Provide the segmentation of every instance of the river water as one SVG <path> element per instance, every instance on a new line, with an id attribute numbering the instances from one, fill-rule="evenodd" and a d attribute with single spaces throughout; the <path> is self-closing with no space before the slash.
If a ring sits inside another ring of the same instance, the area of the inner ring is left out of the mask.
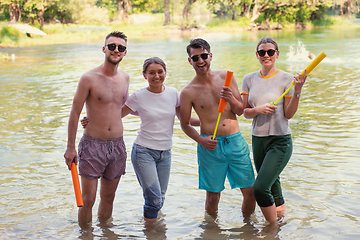
<path id="1" fill-rule="evenodd" d="M 309 76 L 303 90 L 299 110 L 291 121 L 294 150 L 291 160 L 281 175 L 287 211 L 279 229 L 268 229 L 258 206 L 249 224 L 242 222 L 241 207 L 242 198 L 239 189 L 231 190 L 227 182 L 221 198 L 218 217 L 215 221 L 207 216 L 204 211 L 205 192 L 198 189 L 196 144 L 182 132 L 177 119 L 174 127 L 172 170 L 165 204 L 160 215 L 160 222 L 155 231 L 148 231 L 144 226 L 142 215 L 143 197 L 129 158 L 127 164 L 127 174 L 122 177 L 116 196 L 113 215 L 112 226 L 101 226 L 96 219 L 98 200 L 94 206 L 92 232 L 83 232 L 77 225 L 77 211 L 70 173 L 66 168 L 63 157 L 67 138 L 67 123 L 74 93 L 80 76 L 88 70 L 101 64 L 105 58 L 101 50 L 103 42 L 2 49 L 10 55 L 15 53 L 15 60 L 0 60 L 0 189 L 0 239 L 212 239 L 355 239 L 360 237 L 360 148 L 360 47 L 360 29 L 341 30 L 325 29 L 315 29 L 303 31 L 240 32 L 236 33 L 199 33 L 192 35 L 145 39 L 129 39 L 127 55 L 119 66 L 131 75 L 130 93 L 147 85 L 141 74 L 143 59 L 159 55 L 167 64 L 168 72 L 165 84 L 181 90 L 194 76 L 194 71 L 187 61 L 185 48 L 192 37 L 203 37 L 211 43 L 213 55 L 212 68 L 233 70 L 239 86 L 245 73 L 256 71 L 261 67 L 254 54 L 256 44 L 261 37 L 269 35 L 279 41 L 280 55 L 276 67 L 294 74 L 303 70 L 310 62 L 307 56 L 310 52 L 316 55 L 323 51 L 328 55 Z M 129 155 L 139 127 L 139 118 L 130 115 L 124 119 L 124 137 Z M 251 121 L 239 116 L 238 120 L 241 130 L 251 149 Z M 78 129 L 77 142 L 82 134 L 82 128 Z"/>

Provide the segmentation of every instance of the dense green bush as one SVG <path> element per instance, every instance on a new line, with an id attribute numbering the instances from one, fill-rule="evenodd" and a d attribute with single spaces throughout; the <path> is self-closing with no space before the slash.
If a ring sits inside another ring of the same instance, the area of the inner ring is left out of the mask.
<path id="1" fill-rule="evenodd" d="M 13 44 L 14 42 L 18 42 L 19 38 L 22 33 L 16 29 L 12 27 L 7 26 L 0 28 L 0 44 L 3 45 Z"/>

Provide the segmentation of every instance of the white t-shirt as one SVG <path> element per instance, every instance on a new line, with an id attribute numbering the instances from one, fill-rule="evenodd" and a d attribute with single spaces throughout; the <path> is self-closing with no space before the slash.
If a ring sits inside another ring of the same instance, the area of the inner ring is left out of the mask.
<path id="1" fill-rule="evenodd" d="M 281 70 L 279 70 L 270 76 L 262 77 L 259 73 L 259 71 L 245 75 L 242 83 L 241 94 L 248 94 L 248 102 L 251 107 L 254 107 L 276 101 L 291 85 L 294 76 Z M 276 104 L 277 108 L 271 115 L 260 114 L 253 118 L 252 129 L 252 135 L 260 137 L 276 135 L 287 135 L 291 133 L 288 121 L 284 113 L 284 98 L 283 98 Z M 293 97 L 294 88 L 291 88 L 284 97 Z"/>
<path id="2" fill-rule="evenodd" d="M 166 86 L 164 91 L 160 93 L 154 93 L 149 91 L 145 88 L 135 91 L 128 99 L 125 104 L 127 106 L 133 111 L 137 111 L 141 121 L 140 130 L 135 141 L 136 144 L 149 148 L 157 150 L 169 150 L 172 146 L 172 140 L 174 121 L 175 121 L 176 109 L 180 104 L 180 97 L 179 92 L 174 88 Z"/>

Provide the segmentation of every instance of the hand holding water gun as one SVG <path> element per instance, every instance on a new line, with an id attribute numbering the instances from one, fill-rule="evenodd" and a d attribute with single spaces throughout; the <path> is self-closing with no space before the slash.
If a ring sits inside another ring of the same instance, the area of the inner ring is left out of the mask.
<path id="1" fill-rule="evenodd" d="M 222 98 L 220 98 L 220 101 L 218 109 L 219 114 L 218 117 L 214 132 L 212 140 L 213 139 L 215 139 L 217 130 L 219 123 L 221 115 L 224 111 L 225 110 L 226 100 Z M 232 78 L 233 76 L 233 71 L 228 70 L 226 76 L 224 86 L 230 87 Z"/>
<path id="2" fill-rule="evenodd" d="M 305 71 L 307 76 L 327 55 L 324 52 L 322 52 L 305 68 L 300 75 L 305 76 Z M 293 79 L 292 84 L 275 102 L 269 104 L 274 106 L 278 103 L 277 102 L 281 100 L 284 96 L 295 84 L 295 79 L 294 81 Z M 300 76 L 298 76 L 294 78 L 298 78 Z"/>

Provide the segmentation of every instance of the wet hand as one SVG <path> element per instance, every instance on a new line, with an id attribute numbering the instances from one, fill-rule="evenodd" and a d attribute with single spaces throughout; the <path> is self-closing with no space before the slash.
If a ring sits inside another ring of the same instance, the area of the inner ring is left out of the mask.
<path id="1" fill-rule="evenodd" d="M 75 163 L 77 166 L 78 162 L 78 158 L 77 154 L 76 149 L 67 149 L 64 155 L 66 165 L 67 165 L 69 170 L 71 170 L 71 164 L 75 158 Z"/>
<path id="2" fill-rule="evenodd" d="M 208 137 L 203 137 L 201 143 L 200 143 L 205 149 L 213 151 L 214 149 L 215 151 L 218 142 L 215 138 L 215 140 L 212 139 L 212 136 L 206 136 Z"/>
<path id="3" fill-rule="evenodd" d="M 272 114 L 277 108 L 277 106 L 272 105 L 268 103 L 269 104 L 266 104 L 256 107 L 257 108 L 257 112 L 261 114 L 268 115 Z"/>
<path id="4" fill-rule="evenodd" d="M 81 124 L 83 128 L 87 128 L 86 127 L 89 122 L 91 120 L 85 116 L 84 117 L 81 121 Z"/>
<path id="5" fill-rule="evenodd" d="M 221 91 L 220 93 L 220 97 L 226 100 L 227 101 L 231 101 L 233 98 L 233 96 L 231 88 L 226 86 L 223 86 Z"/>
<path id="6" fill-rule="evenodd" d="M 305 73 L 304 76 L 299 73 L 297 73 L 297 76 L 294 76 L 295 85 L 294 88 L 294 93 L 301 93 L 301 90 L 306 80 L 307 76 L 307 72 L 305 69 Z"/>

